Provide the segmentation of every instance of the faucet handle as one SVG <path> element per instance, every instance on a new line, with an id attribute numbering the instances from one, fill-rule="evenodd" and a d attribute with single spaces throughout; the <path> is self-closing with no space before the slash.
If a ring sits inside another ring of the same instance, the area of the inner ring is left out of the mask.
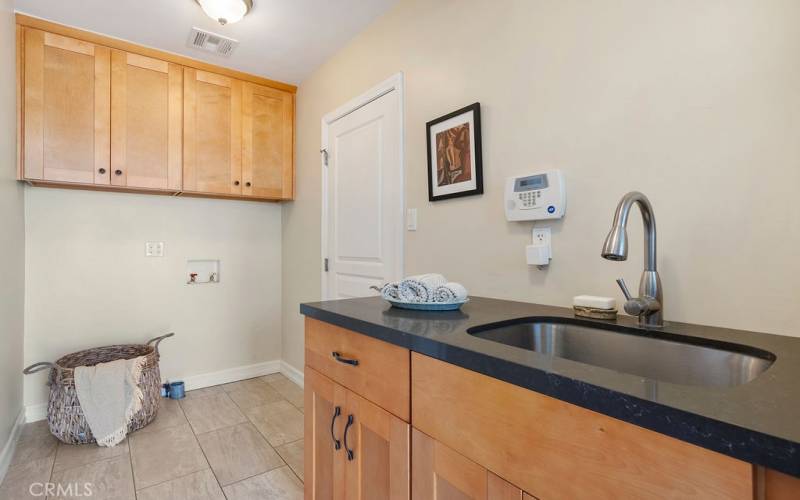
<path id="1" fill-rule="evenodd" d="M 627 301 L 629 301 L 633 300 L 633 298 L 627 287 L 625 282 L 623 278 L 620 278 L 616 280 L 616 282 L 620 288 Z"/>

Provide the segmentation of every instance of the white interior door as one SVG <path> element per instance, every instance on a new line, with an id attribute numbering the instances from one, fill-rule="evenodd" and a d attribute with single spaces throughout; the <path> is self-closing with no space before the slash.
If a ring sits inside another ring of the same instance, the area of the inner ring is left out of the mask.
<path id="1" fill-rule="evenodd" d="M 386 93 L 334 120 L 327 127 L 327 162 L 324 188 L 325 200 L 323 227 L 323 258 L 327 258 L 327 271 L 323 271 L 323 294 L 326 299 L 358 297 L 376 294 L 368 287 L 401 278 L 402 273 L 403 219 L 402 130 L 400 92 L 396 87 Z"/>

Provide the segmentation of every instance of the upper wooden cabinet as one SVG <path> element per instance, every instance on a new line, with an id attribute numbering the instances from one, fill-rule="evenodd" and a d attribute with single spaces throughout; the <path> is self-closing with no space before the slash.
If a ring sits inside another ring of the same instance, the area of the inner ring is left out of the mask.
<path id="1" fill-rule="evenodd" d="M 242 108 L 243 114 L 243 151 L 242 164 L 243 194 L 273 198 L 291 198 L 293 193 L 293 138 L 294 96 L 287 92 L 249 83 L 244 83 Z"/>
<path id="2" fill-rule="evenodd" d="M 34 29 L 26 29 L 24 33 L 24 88 L 23 107 L 24 119 L 23 174 L 26 179 L 57 181 L 90 184 L 109 184 L 110 78 L 110 52 L 108 48 Z"/>
<path id="3" fill-rule="evenodd" d="M 35 184 L 61 185 L 180 194 L 276 200 L 293 198 L 294 158 L 294 86 L 268 80 L 102 36 L 18 15 L 18 88 L 19 178 Z"/>
<path id="4" fill-rule="evenodd" d="M 182 68 L 178 65 L 114 49 L 111 55 L 111 184 L 117 186 L 180 190 L 182 170 Z"/>
<path id="5" fill-rule="evenodd" d="M 184 72 L 184 191 L 226 194 L 242 194 L 241 182 L 242 82 L 222 75 L 186 68 Z"/>

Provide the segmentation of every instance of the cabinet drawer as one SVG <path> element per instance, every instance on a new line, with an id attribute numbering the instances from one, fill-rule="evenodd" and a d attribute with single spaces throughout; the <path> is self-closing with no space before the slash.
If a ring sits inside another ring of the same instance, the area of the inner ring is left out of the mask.
<path id="1" fill-rule="evenodd" d="M 306 365 L 318 371 L 359 395 L 387 410 L 408 423 L 410 416 L 410 355 L 409 350 L 317 320 L 305 318 L 305 351 Z M 347 363 L 354 360 L 357 364 Z"/>
<path id="2" fill-rule="evenodd" d="M 684 442 L 502 381 L 421 355 L 412 353 L 413 426 L 421 431 L 535 496 L 546 500 L 584 498 L 590 491 L 592 499 L 645 498 L 699 498 L 752 499 L 753 489 L 752 468 L 750 464 Z"/>

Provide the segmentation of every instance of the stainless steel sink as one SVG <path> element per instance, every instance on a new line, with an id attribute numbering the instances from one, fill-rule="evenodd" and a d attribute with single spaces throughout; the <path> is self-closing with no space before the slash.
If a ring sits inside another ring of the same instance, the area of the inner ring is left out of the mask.
<path id="1" fill-rule="evenodd" d="M 534 318 L 474 327 L 467 332 L 477 337 L 523 349 L 659 381 L 677 384 L 701 386 L 735 386 L 749 382 L 765 371 L 776 359 L 770 352 L 738 344 L 718 342 L 697 338 L 625 327 L 612 324 L 604 325 L 565 318 Z"/>

